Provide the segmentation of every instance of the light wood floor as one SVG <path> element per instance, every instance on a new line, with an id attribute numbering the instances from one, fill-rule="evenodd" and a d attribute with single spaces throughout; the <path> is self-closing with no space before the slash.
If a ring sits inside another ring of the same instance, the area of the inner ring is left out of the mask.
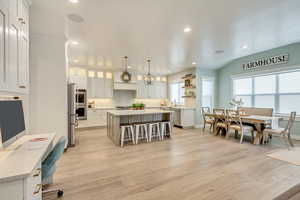
<path id="1" fill-rule="evenodd" d="M 227 140 L 220 136 L 213 136 L 201 133 L 200 129 L 188 130 L 175 129 L 173 139 L 149 144 L 143 144 L 122 148 L 114 146 L 106 136 L 106 129 L 99 129 L 79 132 L 79 143 L 75 148 L 71 148 L 63 156 L 58 164 L 53 187 L 62 187 L 65 193 L 64 200 L 203 200 L 264 200 L 273 199 L 294 186 L 300 183 L 300 168 L 278 160 L 274 160 L 266 156 L 267 153 L 277 148 L 273 145 L 261 146 L 255 146 L 247 142 L 241 145 L 234 139 Z"/>

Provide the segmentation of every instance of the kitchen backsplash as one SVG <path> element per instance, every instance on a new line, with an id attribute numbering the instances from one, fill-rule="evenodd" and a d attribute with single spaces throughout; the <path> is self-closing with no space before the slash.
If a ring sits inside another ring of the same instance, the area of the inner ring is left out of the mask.
<path id="1" fill-rule="evenodd" d="M 135 92 L 131 91 L 115 91 L 114 94 L 114 98 L 106 98 L 88 99 L 88 102 L 93 101 L 95 102 L 95 107 L 109 107 L 126 106 L 130 106 L 134 103 L 144 103 L 147 107 L 151 107 L 160 106 L 160 105 L 162 101 L 161 99 L 135 99 Z"/>

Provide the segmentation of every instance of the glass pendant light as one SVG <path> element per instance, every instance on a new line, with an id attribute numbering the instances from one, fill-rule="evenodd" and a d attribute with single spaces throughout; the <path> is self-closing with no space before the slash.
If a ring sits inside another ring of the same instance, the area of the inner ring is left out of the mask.
<path id="1" fill-rule="evenodd" d="M 151 60 L 149 59 L 147 60 L 148 64 L 148 75 L 147 73 L 144 77 L 144 80 L 146 85 L 152 85 L 154 78 L 151 74 L 150 70 L 150 66 Z"/>

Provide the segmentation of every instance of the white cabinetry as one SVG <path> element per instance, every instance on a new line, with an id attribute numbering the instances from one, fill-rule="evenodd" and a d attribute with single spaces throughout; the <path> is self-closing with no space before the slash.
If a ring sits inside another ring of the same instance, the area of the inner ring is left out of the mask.
<path id="1" fill-rule="evenodd" d="M 174 112 L 174 124 L 177 126 L 184 128 L 193 127 L 195 124 L 195 119 L 194 114 L 195 116 L 195 111 L 194 109 L 178 108 L 174 108 L 172 109 Z"/>
<path id="2" fill-rule="evenodd" d="M 0 183 L 0 189 L 1 199 L 10 200 L 42 200 L 42 191 L 41 170 L 41 164 L 40 162 L 37 166 L 29 176 L 23 179 L 19 179 L 14 181 L 8 182 Z"/>
<path id="3" fill-rule="evenodd" d="M 11 0 L 7 1 L 3 0 L 0 0 L 0 58 L 1 65 L 0 66 L 0 90 L 4 91 L 22 93 L 29 93 L 29 38 L 28 32 L 29 18 L 29 3 L 25 0 Z"/>
<path id="4" fill-rule="evenodd" d="M 93 77 L 89 77 L 88 80 L 88 85 L 87 89 L 88 97 L 91 98 L 112 98 L 113 96 L 113 86 L 112 79 L 104 78 Z"/>
<path id="5" fill-rule="evenodd" d="M 151 85 L 145 85 L 144 81 L 138 81 L 137 84 L 138 84 L 137 91 L 137 98 L 140 99 L 163 99 L 167 98 L 167 84 L 164 82 L 155 82 Z"/>
<path id="6" fill-rule="evenodd" d="M 80 120 L 79 123 L 79 128 L 85 128 L 98 127 L 102 127 L 107 125 L 107 112 L 110 110 L 102 109 L 88 109 L 87 116 L 87 120 Z"/>
<path id="7" fill-rule="evenodd" d="M 7 78 L 8 72 L 7 74 L 8 66 L 7 58 L 8 50 L 8 30 L 7 23 L 8 25 L 8 14 L 9 12 L 8 1 L 0 0 L 0 88 L 1 90 L 5 90 L 7 88 L 7 84 L 8 82 Z"/>

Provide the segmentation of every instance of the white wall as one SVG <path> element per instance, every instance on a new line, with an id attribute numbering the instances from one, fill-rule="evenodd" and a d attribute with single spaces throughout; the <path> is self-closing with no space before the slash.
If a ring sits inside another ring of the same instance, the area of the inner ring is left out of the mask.
<path id="1" fill-rule="evenodd" d="M 31 65 L 30 74 L 31 79 L 30 82 L 31 87 L 30 98 L 30 128 L 32 133 L 49 132 L 56 132 L 60 136 L 67 136 L 67 87 L 66 74 L 65 53 L 64 48 L 65 42 L 65 38 L 55 38 L 42 35 L 34 35 L 31 39 L 30 61 Z"/>

